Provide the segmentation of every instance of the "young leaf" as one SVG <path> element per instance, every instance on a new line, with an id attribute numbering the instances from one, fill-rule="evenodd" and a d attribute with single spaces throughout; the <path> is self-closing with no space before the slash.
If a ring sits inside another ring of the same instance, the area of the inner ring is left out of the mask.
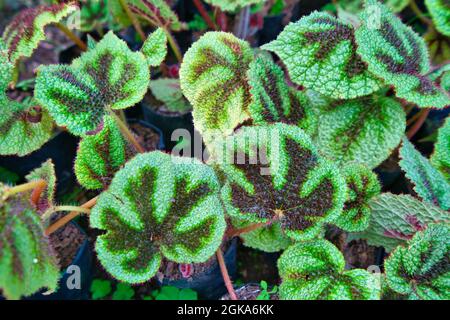
<path id="1" fill-rule="evenodd" d="M 378 282 L 374 275 L 362 269 L 344 270 L 345 262 L 341 252 L 331 243 L 322 239 L 306 242 L 301 242 L 290 247 L 283 253 L 278 261 L 278 267 L 282 282 L 279 289 L 279 295 L 282 300 L 375 300 L 380 299 L 380 290 Z"/>
<path id="2" fill-rule="evenodd" d="M 156 67 L 160 65 L 163 61 L 167 54 L 167 36 L 162 28 L 159 28 L 151 34 L 145 41 L 141 50 L 147 59 L 147 63 L 151 66 Z"/>
<path id="3" fill-rule="evenodd" d="M 251 102 L 250 90 L 246 78 L 246 73 L 253 58 L 253 54 L 249 44 L 237 38 L 231 34 L 220 32 L 208 32 L 195 42 L 185 55 L 180 70 L 180 80 L 183 93 L 193 106 L 193 111 L 195 127 L 201 132 L 206 141 L 213 139 L 210 135 L 212 130 L 219 130 L 222 135 L 230 135 L 236 126 L 248 119 L 248 107 Z"/>
<path id="4" fill-rule="evenodd" d="M 102 123 L 104 115 L 112 109 L 122 109 L 130 107 L 142 100 L 148 88 L 150 76 L 148 68 L 143 68 L 147 61 L 141 52 L 132 52 L 124 41 L 120 40 L 114 33 L 110 32 L 96 45 L 95 49 L 86 52 L 69 66 L 62 65 L 44 66 L 39 68 L 35 91 L 36 99 L 46 108 L 60 126 L 66 126 L 73 134 L 80 135 L 96 130 Z"/>
<path id="5" fill-rule="evenodd" d="M 150 83 L 150 89 L 155 98 L 160 101 L 164 103 L 166 108 L 170 111 L 174 112 L 185 113 L 191 110 L 191 106 L 184 96 L 181 90 L 180 83 L 178 79 L 161 78 L 156 80 L 152 80 Z"/>
<path id="6" fill-rule="evenodd" d="M 405 173 L 406 177 L 415 185 L 414 189 L 423 200 L 428 202 L 445 210 L 450 210 L 450 184 L 446 178 L 436 169 L 432 166 L 428 160 L 420 154 L 408 140 L 405 136 L 402 143 L 399 154 L 401 159 L 399 164 Z"/>
<path id="7" fill-rule="evenodd" d="M 109 116 L 105 116 L 102 130 L 98 134 L 85 136 L 80 142 L 75 163 L 75 173 L 80 184 L 87 189 L 107 189 L 116 172 L 124 165 L 127 160 L 127 144 L 114 119 Z"/>
<path id="8" fill-rule="evenodd" d="M 108 190 L 102 193 L 90 216 L 91 226 L 106 231 L 97 238 L 96 249 L 99 259 L 108 272 L 119 280 L 129 283 L 140 283 L 148 280 L 155 275 L 160 265 L 162 257 L 178 263 L 202 263 L 212 256 L 219 246 L 225 230 L 225 223 L 223 210 L 219 196 L 220 186 L 212 168 L 190 158 L 178 158 L 159 152 L 152 152 L 138 155 L 116 174 Z"/>
<path id="9" fill-rule="evenodd" d="M 308 99 L 304 93 L 289 87 L 286 83 L 282 69 L 267 57 L 259 56 L 250 64 L 248 76 L 252 101 L 249 107 L 249 111 L 252 118 L 256 124 L 267 124 L 277 122 L 296 125 L 303 129 L 309 133 L 316 131 L 317 120 Z"/>
<path id="10" fill-rule="evenodd" d="M 39 44 L 39 42 L 45 39 L 44 29 L 47 25 L 58 22 L 70 14 L 78 9 L 78 8 L 74 2 L 67 3 L 63 3 L 50 5 L 44 5 L 23 10 L 19 13 L 5 29 L 3 33 L 2 38 L 6 45 L 8 52 L 9 59 L 14 65 L 18 59 L 30 57 Z"/>
<path id="11" fill-rule="evenodd" d="M 422 107 L 428 107 L 443 108 L 450 103 L 450 97 L 437 84 L 432 81 L 428 75 L 430 68 L 429 56 L 424 40 L 409 27 L 403 24 L 401 20 L 393 14 L 383 5 L 374 0 L 367 0 L 366 9 L 362 14 L 362 24 L 355 34 L 358 45 L 357 52 L 368 65 L 369 71 L 380 77 L 388 84 L 392 85 L 395 89 L 397 96 Z"/>
<path id="12" fill-rule="evenodd" d="M 204 1 L 216 7 L 219 7 L 221 10 L 231 12 L 235 11 L 240 8 L 242 8 L 255 4 L 260 4 L 264 2 L 263 0 L 206 0 Z"/>
<path id="13" fill-rule="evenodd" d="M 268 126 L 244 127 L 236 134 L 219 143 L 214 148 L 218 153 L 211 161 L 216 163 L 221 172 L 226 176 L 227 180 L 222 189 L 222 197 L 228 214 L 241 219 L 254 222 L 278 221 L 286 235 L 296 240 L 301 240 L 314 238 L 320 234 L 324 223 L 331 222 L 340 215 L 346 195 L 346 189 L 345 182 L 334 165 L 319 156 L 312 144 L 309 136 L 298 127 L 277 123 Z"/>
<path id="14" fill-rule="evenodd" d="M 40 216 L 31 208 L 27 197 L 20 195 L 11 197 L 6 201 L 0 201 L 0 288 L 4 296 L 9 299 L 17 299 L 28 296 L 43 288 L 47 288 L 50 290 L 56 290 L 60 275 L 56 259 L 49 245 L 48 238 L 44 237 L 44 232 Z M 2 190 L 0 190 L 0 197 L 3 197 Z"/>
<path id="15" fill-rule="evenodd" d="M 44 180 L 46 183 L 46 187 L 41 193 L 39 200 L 36 206 L 36 208 L 39 213 L 43 213 L 53 205 L 54 201 L 54 197 L 56 190 L 56 177 L 55 168 L 52 160 L 50 158 L 45 162 L 38 168 L 29 173 L 26 177 L 27 180 L 30 181 Z"/>
<path id="16" fill-rule="evenodd" d="M 408 295 L 409 299 L 430 300 L 446 300 L 450 299 L 450 267 L 449 263 L 450 255 L 450 226 L 447 224 L 431 224 L 423 231 L 417 233 L 412 239 L 408 241 L 407 245 L 398 247 L 385 261 L 385 268 L 388 285 L 395 291 L 404 295 Z"/>
<path id="17" fill-rule="evenodd" d="M 431 161 L 432 165 L 440 171 L 444 176 L 447 181 L 450 181 L 450 117 L 448 117 L 445 122 L 443 126 L 438 130 L 438 135 L 437 140 L 434 151 L 431 157 Z"/>
<path id="18" fill-rule="evenodd" d="M 348 188 L 347 199 L 344 204 L 344 208 L 342 214 L 334 223 L 339 227 L 349 232 L 364 231 L 369 225 L 371 210 L 369 206 L 369 201 L 380 193 L 381 187 L 376 175 L 369 169 L 365 166 L 356 164 L 350 164 L 344 168 L 343 172 Z"/>
<path id="19" fill-rule="evenodd" d="M 450 221 L 448 213 L 432 205 L 421 202 L 409 195 L 396 195 L 388 193 L 384 193 L 372 199 L 369 204 L 372 211 L 368 229 L 363 232 L 354 234 L 348 240 L 360 238 L 367 239 L 368 244 L 375 246 L 383 246 L 387 251 L 391 251 L 392 249 L 410 239 L 416 232 L 424 229 L 428 224 L 436 222 L 443 222 L 447 223 Z"/>
<path id="20" fill-rule="evenodd" d="M 430 13 L 437 30 L 444 35 L 450 36 L 450 6 L 447 0 L 425 0 L 425 4 L 428 9 Z"/>
<path id="21" fill-rule="evenodd" d="M 347 99 L 367 95 L 379 89 L 380 81 L 368 72 L 366 65 L 356 53 L 356 45 L 354 37 L 354 31 L 352 25 L 343 22 L 323 12 L 315 12 L 297 22 L 289 24 L 280 34 L 277 39 L 261 47 L 276 53 L 286 65 L 292 81 L 325 95 L 336 98 Z"/>
<path id="22" fill-rule="evenodd" d="M 374 168 L 389 156 L 391 152 L 399 143 L 406 127 L 406 116 L 401 105 L 392 98 L 374 96 L 335 103 L 329 110 L 325 110 L 319 114 L 320 119 L 319 124 L 318 134 L 316 138 L 316 142 L 321 151 L 328 157 L 336 161 L 340 164 L 345 164 L 349 162 L 355 162 L 366 165 L 370 168 Z"/>

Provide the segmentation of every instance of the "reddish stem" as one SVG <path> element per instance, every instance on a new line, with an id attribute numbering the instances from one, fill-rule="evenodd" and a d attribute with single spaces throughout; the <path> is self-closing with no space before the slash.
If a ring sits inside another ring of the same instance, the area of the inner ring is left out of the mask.
<path id="1" fill-rule="evenodd" d="M 227 17 L 225 13 L 219 9 L 218 10 L 217 21 L 220 27 L 220 30 L 224 32 L 228 31 L 227 30 Z"/>
<path id="2" fill-rule="evenodd" d="M 228 272 L 224 259 L 221 249 L 219 248 L 216 253 L 216 254 L 224 282 L 230 296 L 231 300 L 238 300 L 235 292 L 230 278 Z"/>
<path id="3" fill-rule="evenodd" d="M 210 28 L 213 30 L 218 30 L 217 26 L 216 25 L 211 18 L 203 5 L 200 0 L 193 0 L 194 4 L 202 17 L 209 27 Z"/>
<path id="4" fill-rule="evenodd" d="M 238 229 L 232 229 L 227 232 L 227 236 L 228 238 L 232 238 L 241 234 L 250 232 L 264 226 L 268 225 L 270 223 L 266 222 L 264 223 L 260 223 L 254 224 Z"/>
<path id="5" fill-rule="evenodd" d="M 427 117 L 430 111 L 430 109 L 424 109 L 420 111 L 420 116 L 417 120 L 407 132 L 407 135 L 408 139 L 411 139 L 420 129 L 426 120 Z"/>

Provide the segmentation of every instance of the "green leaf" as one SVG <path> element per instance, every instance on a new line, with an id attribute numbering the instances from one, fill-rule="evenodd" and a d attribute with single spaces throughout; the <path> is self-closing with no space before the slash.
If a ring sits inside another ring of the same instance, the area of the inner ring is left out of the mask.
<path id="1" fill-rule="evenodd" d="M 238 133 L 217 144 L 214 148 L 218 152 L 211 161 L 215 164 L 227 179 L 222 189 L 222 197 L 228 214 L 239 219 L 257 223 L 262 223 L 274 220 L 280 224 L 283 231 L 286 235 L 296 240 L 312 239 L 321 233 L 324 223 L 331 222 L 338 217 L 342 209 L 346 195 L 346 188 L 344 180 L 334 165 L 321 157 L 314 147 L 308 135 L 302 129 L 280 123 L 267 126 L 243 127 Z"/>
<path id="2" fill-rule="evenodd" d="M 148 68 L 142 68 L 147 63 L 143 53 L 131 51 L 125 42 L 121 40 L 113 33 L 109 32 L 97 45 L 94 49 L 90 50 L 77 59 L 69 66 L 63 65 L 41 66 L 38 71 L 35 92 L 36 99 L 49 111 L 59 126 L 66 126 L 73 134 L 80 135 L 94 131 L 102 124 L 103 118 L 111 109 L 124 109 L 132 106 L 142 100 L 148 88 L 150 77 Z"/>
<path id="3" fill-rule="evenodd" d="M 183 95 L 182 91 L 181 91 L 179 79 L 160 78 L 156 80 L 152 80 L 150 84 L 150 89 L 155 98 L 160 101 L 164 103 L 166 108 L 170 111 L 174 112 L 185 113 L 191 110 L 191 106 L 190 104 Z"/>
<path id="4" fill-rule="evenodd" d="M 357 52 L 368 65 L 369 71 L 381 78 L 388 84 L 394 87 L 397 97 L 402 98 L 421 107 L 443 108 L 450 103 L 450 97 L 438 85 L 431 80 L 428 74 L 430 70 L 430 62 L 425 41 L 408 26 L 402 23 L 400 19 L 390 12 L 386 6 L 380 4 L 375 0 L 367 0 L 366 10 L 361 15 L 362 24 L 357 30 L 355 34 L 358 45 Z"/>
<path id="5" fill-rule="evenodd" d="M 419 232 L 404 246 L 398 247 L 388 258 L 385 262 L 385 268 L 388 285 L 395 291 L 404 295 L 408 295 L 409 299 L 432 300 L 446 300 L 450 299 L 450 267 L 449 263 L 450 255 L 450 226 L 447 224 L 430 224 L 425 231 Z"/>
<path id="6" fill-rule="evenodd" d="M 306 242 L 301 242 L 290 247 L 283 253 L 278 261 L 278 267 L 282 282 L 279 289 L 280 299 L 285 300 L 375 300 L 380 299 L 380 288 L 374 275 L 362 269 L 356 269 L 348 271 L 344 270 L 345 262 L 341 252 L 331 243 L 322 239 Z"/>
<path id="7" fill-rule="evenodd" d="M 356 53 L 356 45 L 354 37 L 354 31 L 352 25 L 343 22 L 326 13 L 320 12 L 314 12 L 308 16 L 304 17 L 297 22 L 289 24 L 280 34 L 277 39 L 261 47 L 276 53 L 286 65 L 292 80 L 297 84 L 334 98 L 347 99 L 367 95 L 379 89 L 380 81 L 368 72 L 366 65 Z"/>
<path id="8" fill-rule="evenodd" d="M 75 173 L 80 184 L 87 189 L 107 189 L 116 172 L 124 165 L 128 158 L 131 150 L 127 142 L 124 138 L 119 128 L 112 117 L 105 116 L 102 130 L 98 134 L 85 136 L 80 142 L 75 162 Z"/>
<path id="9" fill-rule="evenodd" d="M 192 45 L 185 55 L 180 70 L 180 80 L 183 93 L 193 106 L 194 123 L 196 128 L 203 136 L 208 144 L 214 138 L 215 134 L 227 136 L 232 133 L 237 126 L 248 118 L 248 107 L 251 102 L 250 90 L 246 78 L 246 73 L 253 58 L 253 54 L 249 44 L 228 33 L 220 32 L 208 32 Z"/>
<path id="10" fill-rule="evenodd" d="M 21 178 L 18 174 L 3 167 L 0 167 L 0 182 L 3 183 L 11 185 L 14 185 L 18 183 L 21 179 Z"/>
<path id="11" fill-rule="evenodd" d="M 260 4 L 264 2 L 263 0 L 206 0 L 204 1 L 216 7 L 219 7 L 221 10 L 230 12 L 234 12 L 247 6 L 249 6 L 255 4 Z"/>
<path id="12" fill-rule="evenodd" d="M 80 30 L 84 32 L 89 32 L 103 28 L 105 24 L 107 24 L 109 20 L 109 13 L 107 9 L 107 0 L 99 0 L 93 1 L 87 0 L 89 1 L 82 1 L 80 13 Z"/>
<path id="13" fill-rule="evenodd" d="M 6 45 L 8 52 L 9 60 L 14 64 L 21 58 L 26 58 L 31 56 L 33 52 L 38 46 L 39 42 L 46 38 L 44 31 L 45 27 L 50 24 L 59 22 L 64 18 L 78 9 L 74 2 L 70 2 L 68 3 L 64 3 L 49 5 L 44 5 L 23 10 L 17 15 L 13 19 L 3 32 L 2 38 Z"/>
<path id="14" fill-rule="evenodd" d="M 111 281 L 107 280 L 98 279 L 94 279 L 91 285 L 90 290 L 92 294 L 91 298 L 94 300 L 98 300 L 106 297 L 110 294 L 112 290 Z"/>
<path id="15" fill-rule="evenodd" d="M 134 289 L 130 286 L 126 284 L 122 283 L 118 283 L 117 286 L 116 290 L 113 294 L 112 296 L 112 300 L 132 300 L 135 294 L 135 293 Z"/>
<path id="16" fill-rule="evenodd" d="M 444 0 L 425 0 L 425 4 L 428 9 L 430 13 L 435 26 L 438 31 L 446 36 L 450 36 L 450 7 L 448 1 Z"/>
<path id="17" fill-rule="evenodd" d="M 388 193 L 382 193 L 381 195 L 372 199 L 369 204 L 372 211 L 368 229 L 363 232 L 352 234 L 348 240 L 362 238 L 367 240 L 369 245 L 378 246 L 383 246 L 387 251 L 391 251 L 392 249 L 410 239 L 416 232 L 424 229 L 428 224 L 438 222 L 444 222 L 448 223 L 450 221 L 448 213 L 430 204 L 421 202 L 409 195 L 396 195 Z"/>
<path id="18" fill-rule="evenodd" d="M 145 41 L 141 50 L 147 59 L 147 63 L 151 66 L 156 67 L 160 65 L 166 57 L 167 53 L 167 37 L 165 32 L 163 28 L 159 28 L 151 34 Z"/>
<path id="19" fill-rule="evenodd" d="M 91 227 L 106 231 L 97 238 L 96 247 L 98 258 L 107 271 L 117 279 L 129 283 L 140 283 L 148 280 L 156 274 L 163 257 L 178 263 L 202 263 L 212 256 L 219 246 L 225 230 L 225 223 L 223 209 L 219 197 L 220 185 L 212 169 L 196 160 L 188 158 L 178 158 L 159 152 L 152 152 L 138 155 L 116 174 L 108 190 L 102 193 L 90 216 Z"/>
<path id="20" fill-rule="evenodd" d="M 435 148 L 433 153 L 431 157 L 431 162 L 433 166 L 439 170 L 444 176 L 447 181 L 450 181 L 450 116 L 445 121 L 444 125 L 438 130 L 438 134 L 437 141 L 434 148 Z"/>
<path id="21" fill-rule="evenodd" d="M 317 126 L 317 120 L 308 99 L 304 93 L 291 88 L 286 84 L 284 74 L 281 68 L 268 58 L 263 56 L 258 56 L 250 65 L 248 76 L 252 98 L 252 102 L 249 107 L 250 114 L 255 124 L 267 124 L 277 122 L 296 125 L 303 129 L 309 133 L 315 131 Z"/>
<path id="22" fill-rule="evenodd" d="M 31 172 L 26 176 L 27 181 L 31 181 L 44 180 L 46 183 L 46 187 L 42 192 L 40 196 L 39 201 L 36 208 L 39 213 L 43 213 L 53 205 L 55 196 L 56 188 L 56 177 L 55 168 L 52 160 L 50 158 L 39 167 Z"/>
<path id="23" fill-rule="evenodd" d="M 44 231 L 40 217 L 30 206 L 28 197 L 21 195 L 9 197 L 7 201 L 0 201 L 0 287 L 3 295 L 8 299 L 18 299 L 36 293 L 39 289 L 46 288 L 53 291 L 57 289 L 60 274 L 56 259 L 49 244 L 48 238 L 44 236 Z M 0 189 L 0 197 L 3 197 L 3 190 Z"/>
<path id="24" fill-rule="evenodd" d="M 381 187 L 376 175 L 369 169 L 365 166 L 356 164 L 350 164 L 344 168 L 343 172 L 348 188 L 347 199 L 344 204 L 344 208 L 341 215 L 334 223 L 339 227 L 349 232 L 364 231 L 369 225 L 371 210 L 369 206 L 369 201 L 380 193 Z"/>
<path id="25" fill-rule="evenodd" d="M 399 164 L 408 179 L 415 185 L 414 189 L 423 200 L 428 202 L 445 210 L 450 210 L 450 184 L 446 178 L 436 169 L 430 164 L 429 160 L 422 156 L 407 139 L 408 138 L 404 137 L 402 143 L 399 154 L 401 159 Z"/>
<path id="26" fill-rule="evenodd" d="M 374 168 L 387 158 L 400 142 L 406 126 L 406 116 L 401 105 L 392 98 L 372 96 L 358 99 L 334 103 L 330 108 L 319 113 L 319 127 L 316 142 L 321 152 L 341 165 L 351 162 L 355 162 L 366 165 L 370 168 Z"/>
<path id="27" fill-rule="evenodd" d="M 343 8 L 348 12 L 357 13 L 361 12 L 364 8 L 364 1 L 358 0 L 339 0 L 339 6 Z M 394 12 L 399 12 L 406 8 L 409 4 L 409 0 L 384 0 L 379 2 L 383 3 Z"/>
<path id="28" fill-rule="evenodd" d="M 187 288 L 183 288 L 185 289 L 181 289 L 179 293 L 178 300 L 198 300 L 197 292 L 194 291 L 194 290 Z"/>

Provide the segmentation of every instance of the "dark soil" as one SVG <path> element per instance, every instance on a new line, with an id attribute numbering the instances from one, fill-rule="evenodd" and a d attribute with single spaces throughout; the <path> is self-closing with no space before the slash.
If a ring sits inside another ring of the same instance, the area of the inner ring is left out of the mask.
<path id="1" fill-rule="evenodd" d="M 157 149 L 160 141 L 160 135 L 156 132 L 151 129 L 144 126 L 138 123 L 134 123 L 130 125 L 130 129 L 137 135 L 137 139 L 138 141 L 143 147 L 146 151 L 153 151 Z"/>
<path id="2" fill-rule="evenodd" d="M 87 237 L 73 224 L 69 223 L 63 228 L 50 235 L 50 241 L 53 248 L 59 261 L 61 269 L 65 269 L 72 264 L 80 247 Z"/>

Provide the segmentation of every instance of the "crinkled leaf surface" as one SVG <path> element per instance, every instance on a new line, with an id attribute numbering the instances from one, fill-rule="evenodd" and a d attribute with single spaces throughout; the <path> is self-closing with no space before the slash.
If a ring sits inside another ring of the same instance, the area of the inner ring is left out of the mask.
<path id="1" fill-rule="evenodd" d="M 370 94 L 380 88 L 380 81 L 368 72 L 366 65 L 356 53 L 356 45 L 354 37 L 354 31 L 352 25 L 343 22 L 326 13 L 320 12 L 314 12 L 308 16 L 288 25 L 280 34 L 277 39 L 261 47 L 276 53 L 286 65 L 292 81 L 323 94 L 335 98 L 348 99 Z"/>
<path id="2" fill-rule="evenodd" d="M 160 265 L 162 257 L 178 263 L 195 263 L 204 262 L 214 254 L 221 242 L 225 229 L 224 214 L 219 195 L 220 185 L 211 167 L 189 158 L 178 158 L 159 152 L 152 152 L 137 156 L 116 174 L 108 190 L 102 193 L 90 216 L 91 226 L 105 231 L 105 233 L 97 238 L 96 249 L 99 259 L 108 272 L 118 280 L 130 283 L 140 283 L 148 280 L 155 275 Z"/>
<path id="3" fill-rule="evenodd" d="M 428 77 L 430 69 L 430 63 L 425 41 L 408 26 L 402 23 L 400 19 L 390 12 L 388 8 L 374 0 L 367 0 L 366 9 L 361 16 L 362 24 L 355 34 L 358 45 L 357 52 L 368 65 L 369 71 L 381 78 L 388 84 L 393 85 L 397 96 L 422 107 L 442 108 L 450 103 L 450 96 Z"/>
<path id="4" fill-rule="evenodd" d="M 444 176 L 447 181 L 450 181 L 450 117 L 448 117 L 445 122 L 443 126 L 438 130 L 438 136 L 437 140 L 435 144 L 434 151 L 431 157 L 431 161 L 432 165 L 440 171 Z"/>
<path id="5" fill-rule="evenodd" d="M 425 0 L 425 3 L 431 15 L 433 21 L 438 31 L 447 36 L 450 36 L 450 5 L 447 0 Z"/>
<path id="6" fill-rule="evenodd" d="M 132 52 L 124 41 L 120 40 L 113 32 L 109 32 L 97 45 L 94 49 L 90 50 L 74 61 L 71 66 L 61 65 L 56 65 L 40 67 L 36 82 L 35 95 L 37 100 L 47 109 L 60 126 L 66 126 L 73 134 L 80 135 L 96 130 L 103 120 L 103 116 L 111 109 L 122 109 L 130 107 L 141 101 L 148 88 L 150 76 L 148 68 L 143 68 L 146 64 L 145 56 L 139 52 Z"/>
<path id="7" fill-rule="evenodd" d="M 146 56 L 148 64 L 155 67 L 160 65 L 166 57 L 167 53 L 167 36 L 162 28 L 159 28 L 151 34 L 145 41 L 141 50 L 144 55 Z"/>
<path id="8" fill-rule="evenodd" d="M 342 254 L 334 245 L 327 241 L 322 239 L 318 239 L 313 241 L 302 242 L 295 244 L 290 247 L 283 253 L 278 261 L 278 267 L 282 282 L 279 291 L 280 298 L 284 300 L 378 300 L 380 297 L 380 289 L 379 284 L 374 275 L 362 269 L 356 269 L 348 271 L 344 271 L 345 263 L 344 258 Z"/>
<path id="9" fill-rule="evenodd" d="M 358 13 L 364 9 L 364 1 L 360 0 L 339 0 L 338 2 L 340 6 L 341 7 L 345 9 L 346 11 L 354 13 Z M 409 0 L 381 0 L 383 1 L 379 1 L 384 4 L 388 7 L 394 12 L 399 12 L 403 10 L 409 3 Z"/>

